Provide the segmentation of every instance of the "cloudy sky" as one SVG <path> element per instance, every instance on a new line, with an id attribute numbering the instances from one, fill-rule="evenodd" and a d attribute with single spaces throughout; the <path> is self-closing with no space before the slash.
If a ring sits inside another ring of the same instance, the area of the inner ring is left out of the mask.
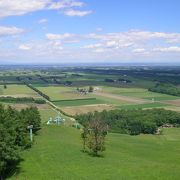
<path id="1" fill-rule="evenodd" d="M 86 63 L 90 62 L 107 63 L 133 63 L 137 62 L 150 63 L 169 63 L 174 62 L 180 63 L 180 0 L 0 0 L 0 63 L 76 63 L 81 62 Z"/>

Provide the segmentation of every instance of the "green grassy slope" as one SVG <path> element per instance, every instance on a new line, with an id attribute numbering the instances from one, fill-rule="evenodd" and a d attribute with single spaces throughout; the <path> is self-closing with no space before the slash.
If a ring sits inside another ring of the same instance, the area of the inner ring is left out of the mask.
<path id="1" fill-rule="evenodd" d="M 107 150 L 104 154 L 104 157 L 99 158 L 93 157 L 81 152 L 81 148 L 80 131 L 72 128 L 49 126 L 44 126 L 40 133 L 36 138 L 33 148 L 23 153 L 24 160 L 20 165 L 21 170 L 19 174 L 10 179 L 47 180 L 51 179 L 55 180 L 66 179 L 70 180 L 91 179 L 96 179 L 100 180 L 109 179 L 118 180 L 125 179 L 132 179 L 167 180 L 173 179 L 174 180 L 179 179 L 180 175 L 180 160 L 179 156 L 180 150 L 180 129 L 168 129 L 164 131 L 164 135 L 159 136 L 151 135 L 147 135 L 133 136 L 117 134 L 109 134 L 107 138 Z"/>

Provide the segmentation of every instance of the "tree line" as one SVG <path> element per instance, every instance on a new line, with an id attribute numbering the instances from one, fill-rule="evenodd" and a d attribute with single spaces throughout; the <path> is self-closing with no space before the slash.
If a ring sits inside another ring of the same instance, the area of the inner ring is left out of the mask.
<path id="1" fill-rule="evenodd" d="M 180 96 L 180 88 L 178 88 L 175 86 L 171 84 L 168 84 L 158 83 L 153 87 L 149 88 L 149 91 L 160 93 L 171 95 L 176 96 Z"/>
<path id="2" fill-rule="evenodd" d="M 0 179 L 3 179 L 10 175 L 16 170 L 17 164 L 21 161 L 20 152 L 25 149 L 30 148 L 32 144 L 29 137 L 29 133 L 27 128 L 29 125 L 33 125 L 33 133 L 36 133 L 40 128 L 41 119 L 40 116 L 38 109 L 36 107 L 32 107 L 24 109 L 23 108 L 20 112 L 10 107 L 6 108 L 4 106 L 0 105 Z"/>
<path id="3" fill-rule="evenodd" d="M 49 96 L 45 94 L 41 91 L 33 86 L 25 82 L 23 83 L 25 84 L 30 88 L 36 92 L 41 96 L 45 98 L 46 100 L 50 101 L 50 97 Z"/>
<path id="4" fill-rule="evenodd" d="M 44 104 L 47 102 L 45 100 L 41 99 L 35 99 L 31 97 L 16 97 L 18 98 L 8 96 L 6 97 L 0 97 L 0 102 L 13 103 L 33 103 L 40 104 Z"/>
<path id="5" fill-rule="evenodd" d="M 50 97 L 45 94 L 38 89 L 33 86 L 25 81 L 23 81 L 20 77 L 16 77 L 16 79 L 24 84 L 36 92 L 41 96 L 45 98 L 46 100 L 50 101 Z M 41 77 L 40 74 L 39 76 Z"/>
<path id="6" fill-rule="evenodd" d="M 139 109 L 135 109 L 133 110 L 113 110 L 109 111 L 97 112 L 79 115 L 76 116 L 77 121 L 84 126 L 85 125 L 92 120 L 98 118 L 105 122 L 108 126 L 110 131 L 112 132 L 128 134 L 133 135 L 137 135 L 141 133 L 148 134 L 155 134 L 160 126 L 161 126 L 168 123 L 173 125 L 174 126 L 180 126 L 180 113 L 172 111 L 161 109 L 151 109 L 145 110 Z"/>

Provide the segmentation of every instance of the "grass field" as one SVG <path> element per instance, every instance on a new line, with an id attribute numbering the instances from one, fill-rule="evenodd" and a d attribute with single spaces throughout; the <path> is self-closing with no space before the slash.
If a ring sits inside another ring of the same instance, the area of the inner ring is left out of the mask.
<path id="1" fill-rule="evenodd" d="M 78 114 L 84 114 L 90 112 L 99 111 L 99 112 L 104 110 L 108 110 L 106 111 L 114 109 L 114 106 L 104 104 L 100 104 L 98 105 L 90 105 L 78 106 L 66 107 L 62 107 L 61 110 L 67 114 L 70 115 L 74 116 Z"/>
<path id="2" fill-rule="evenodd" d="M 117 134 L 109 134 L 107 138 L 107 149 L 105 153 L 103 153 L 104 157 L 97 158 L 81 152 L 81 148 L 80 131 L 72 128 L 51 126 L 43 126 L 43 128 L 35 139 L 35 142 L 33 146 L 30 150 L 23 152 L 22 156 L 25 160 L 20 163 L 20 172 L 9 179 L 16 180 L 14 179 L 43 180 L 47 180 L 51 179 L 56 180 L 62 179 L 73 180 L 87 179 L 100 180 L 108 179 L 119 180 L 123 179 L 128 180 L 179 180 L 180 174 L 180 160 L 179 156 L 180 144 L 180 129 L 168 129 L 164 130 L 164 134 L 159 136 L 153 135 L 145 135 L 133 136 Z"/>
<path id="3" fill-rule="evenodd" d="M 38 97 L 38 94 L 34 91 L 29 88 L 25 85 L 7 85 L 7 87 L 5 90 L 1 84 L 0 86 L 0 95 L 10 96 L 19 97 Z"/>
<path id="4" fill-rule="evenodd" d="M 65 112 L 71 115 L 75 115 L 75 114 L 91 112 L 96 110 L 102 112 L 103 108 L 107 110 L 114 109 L 111 107 L 116 107 L 125 109 L 142 108 L 158 108 L 163 107 L 161 108 L 168 106 L 164 103 L 169 100 L 176 100 L 180 98 L 178 97 L 172 96 L 158 93 L 150 92 L 146 89 L 140 88 L 122 88 L 106 86 L 103 86 L 95 87 L 99 90 L 94 93 L 91 93 L 86 95 L 82 95 L 78 93 L 77 94 L 76 87 L 49 86 L 45 87 L 38 87 L 39 91 L 40 90 L 49 96 L 54 101 L 53 103 L 58 106 Z M 151 103 L 151 101 L 154 97 L 155 103 Z M 97 98 L 95 99 L 87 99 L 89 98 Z M 87 88 L 89 87 L 84 87 Z"/>
<path id="5" fill-rule="evenodd" d="M 42 109 L 38 110 L 40 111 L 40 114 L 42 119 L 42 123 L 47 123 L 47 122 L 51 116 L 53 118 L 57 116 L 57 114 L 53 109 L 49 108 L 50 109 Z"/>
<path id="6" fill-rule="evenodd" d="M 84 99 L 70 100 L 66 101 L 68 100 L 61 101 L 57 101 L 53 102 L 54 104 L 61 107 L 70 106 L 78 106 L 85 105 L 100 104 L 104 104 L 104 101 L 99 99 L 93 98 L 95 99 L 90 98 L 88 99 Z"/>
<path id="7" fill-rule="evenodd" d="M 47 95 L 52 99 L 50 100 L 59 100 L 74 99 L 87 98 L 90 96 L 86 95 L 82 95 L 78 93 L 77 94 L 76 87 L 69 87 L 53 86 L 49 86 L 47 87 L 35 87 L 37 88 L 41 91 Z"/>
<path id="8" fill-rule="evenodd" d="M 129 105 L 119 106 L 120 109 L 136 109 L 141 108 L 139 109 L 153 108 L 161 108 L 169 106 L 167 104 L 155 103 L 147 103 L 149 104 L 145 104 L 133 105 Z"/>
<path id="9" fill-rule="evenodd" d="M 173 96 L 159 93 L 151 92 L 146 89 L 140 88 L 123 88 L 109 87 L 105 86 L 107 87 L 101 87 L 102 91 L 102 92 L 106 92 L 114 94 L 117 94 L 125 96 L 132 97 L 140 98 L 150 100 L 151 100 L 153 97 L 155 101 L 172 100 L 180 99 L 180 97 Z"/>

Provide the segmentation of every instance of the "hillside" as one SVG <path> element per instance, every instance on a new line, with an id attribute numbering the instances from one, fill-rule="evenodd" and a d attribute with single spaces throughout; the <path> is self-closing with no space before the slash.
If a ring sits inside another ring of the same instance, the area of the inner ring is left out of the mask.
<path id="1" fill-rule="evenodd" d="M 171 179 L 175 180 L 180 178 L 180 159 L 178 159 L 180 146 L 180 133 L 179 129 L 167 129 L 164 131 L 164 135 L 145 135 L 133 136 L 118 134 L 109 134 L 107 138 L 107 150 L 103 155 L 105 157 L 96 158 L 81 152 L 80 131 L 69 127 L 65 127 L 47 126 L 45 124 L 37 137 L 32 149 L 23 153 L 24 161 L 20 162 L 20 173 L 10 178 L 11 179 L 45 180 L 48 179 L 72 179 L 76 180 L 83 179 L 150 179 L 148 180 L 157 179 L 167 180 Z"/>

